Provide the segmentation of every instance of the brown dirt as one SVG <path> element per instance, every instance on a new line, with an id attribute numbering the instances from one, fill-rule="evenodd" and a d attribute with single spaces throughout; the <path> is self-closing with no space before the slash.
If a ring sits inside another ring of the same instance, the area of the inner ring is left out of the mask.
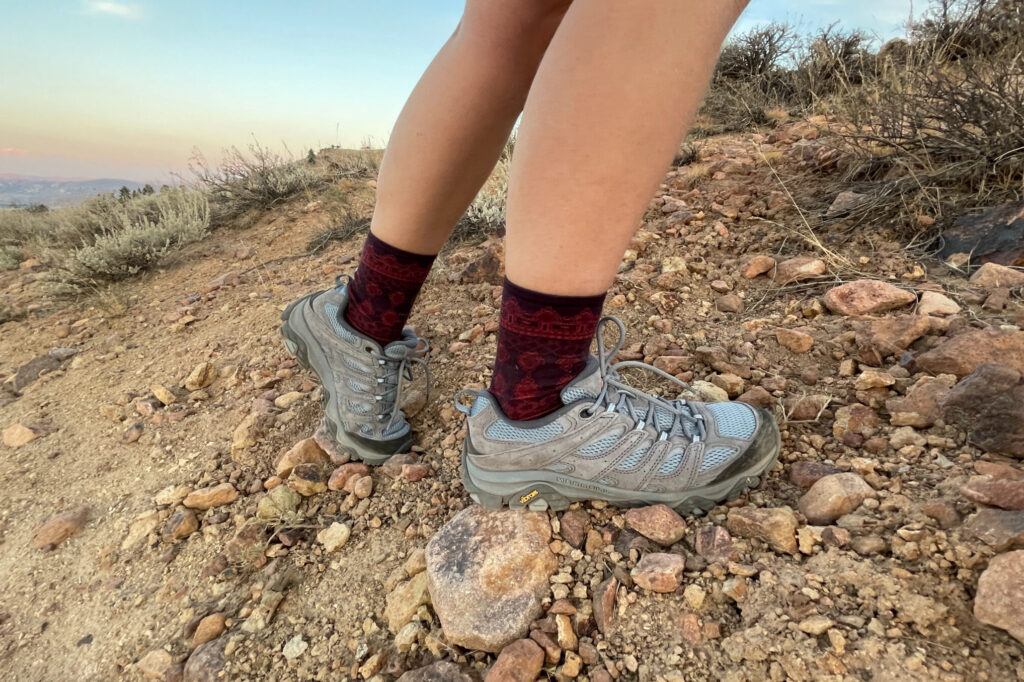
<path id="1" fill-rule="evenodd" d="M 18 422 L 46 427 L 50 434 L 18 449 L 0 449 L 0 667 L 19 680 L 143 678 L 133 666 L 147 651 L 164 647 L 179 661 L 189 655 L 189 622 L 216 611 L 228 615 L 229 679 L 351 679 L 367 654 L 390 652 L 383 679 L 438 658 L 452 658 L 481 672 L 493 657 L 442 646 L 395 654 L 382 613 L 393 575 L 442 523 L 469 502 L 457 477 L 463 420 L 450 405 L 455 390 L 486 385 L 495 338 L 491 332 L 452 350 L 460 334 L 497 319 L 498 279 L 479 283 L 450 282 L 457 267 L 440 258 L 411 322 L 432 342 L 433 400 L 413 418 L 422 459 L 433 473 L 415 484 L 374 471 L 375 493 L 354 507 L 342 491 L 305 498 L 288 547 L 260 532 L 249 548 L 217 563 L 235 532 L 250 522 L 278 454 L 314 432 L 320 416 L 312 375 L 295 366 L 277 336 L 278 314 L 289 301 L 354 270 L 359 238 L 304 256 L 307 240 L 335 219 L 333 212 L 303 199 L 261 215 L 246 229 L 224 230 L 185 250 L 160 270 L 120 286 L 105 297 L 0 325 L 0 373 L 8 373 L 55 346 L 74 346 L 79 354 L 0 408 L 0 428 Z M 651 595 L 623 587 L 611 632 L 590 634 L 604 660 L 583 675 L 610 666 L 622 679 L 761 680 L 1007 680 L 1024 678 L 1023 648 L 1003 631 L 979 624 L 970 613 L 977 579 L 992 551 L 928 520 L 919 510 L 921 502 L 944 498 L 966 513 L 974 508 L 956 492 L 981 454 L 952 426 L 921 430 L 934 442 L 913 457 L 890 447 L 875 455 L 833 439 L 834 409 L 855 399 L 851 379 L 838 377 L 839 362 L 851 354 L 851 319 L 805 313 L 829 286 L 858 272 L 911 288 L 939 285 L 965 306 L 964 323 L 981 326 L 1021 322 L 1019 303 L 993 314 L 965 296 L 965 282 L 936 263 L 917 259 L 880 230 L 845 233 L 842 226 L 821 229 L 821 247 L 806 242 L 803 223 L 753 144 L 763 136 L 712 138 L 701 152 L 710 176 L 683 169 L 669 174 L 660 193 L 685 199 L 693 220 L 673 222 L 653 203 L 637 241 L 637 260 L 627 262 L 608 298 L 630 331 L 626 349 L 638 356 L 652 339 L 691 356 L 696 346 L 720 345 L 755 368 L 746 389 L 772 378 L 787 380 L 779 399 L 822 394 L 832 401 L 814 418 L 783 425 L 783 460 L 763 486 L 738 503 L 768 507 L 795 506 L 802 492 L 788 481 L 790 462 L 830 460 L 848 471 L 852 457 L 874 458 L 885 493 L 882 504 L 860 512 L 854 535 L 877 535 L 885 541 L 881 555 L 821 547 L 810 557 L 778 555 L 755 541 L 737 541 L 750 592 L 739 605 L 722 592 L 722 578 L 691 552 L 693 532 L 709 520 L 695 518 L 678 549 L 691 557 L 684 584 L 698 583 L 708 595 L 698 619 L 720 625 L 721 637 L 693 644 L 683 640 L 680 618 L 691 611 L 681 594 Z M 232 504 L 200 513 L 200 530 L 178 543 L 160 538 L 173 506 L 159 508 L 159 525 L 135 547 L 121 548 L 132 518 L 157 509 L 152 496 L 171 484 L 197 488 L 230 480 L 241 494 Z M 836 191 L 825 177 L 796 167 L 826 140 L 774 144 L 765 156 L 780 167 L 801 205 L 818 215 Z M 826 279 L 779 288 L 763 276 L 745 281 L 738 269 L 753 254 L 818 256 L 831 266 Z M 232 432 L 263 394 L 300 390 L 307 397 L 283 412 L 241 463 L 231 459 Z M 133 406 L 159 383 L 173 390 L 203 361 L 239 369 L 237 384 L 220 375 L 201 397 L 181 391 L 176 405 L 143 417 Z M 87 504 L 90 518 L 83 531 L 49 552 L 31 547 L 32 535 L 52 513 Z M 638 557 L 629 552 L 579 558 L 565 550 L 559 561 L 590 590 L 615 570 L 624 576 Z M 247 615 L 269 589 L 286 595 L 268 627 L 251 634 L 241 631 Z M 325 555 L 313 538 L 335 519 L 350 523 L 353 538 L 336 554 Z M 810 352 L 796 356 L 779 345 L 773 332 L 779 326 L 804 327 L 816 340 Z M 846 645 L 800 632 L 795 623 L 820 612 L 837 622 Z M 2 274 L 5 297 L 23 306 L 37 294 L 32 272 Z M 652 284 L 668 256 L 680 256 L 690 265 L 690 276 L 665 293 Z M 716 312 L 713 280 L 723 280 L 747 302 L 743 314 Z M 372 201 L 372 187 L 348 183 L 331 189 L 362 210 Z M 595 527 L 618 533 L 621 511 L 586 504 Z M 281 646 L 298 633 L 311 647 L 293 662 L 283 658 Z M 204 284 L 232 271 L 242 282 L 204 293 Z M 141 422 L 142 438 L 125 444 L 121 433 Z M 919 552 L 907 551 L 899 532 L 915 538 Z M 694 380 L 716 373 L 695 361 Z M 708 518 L 722 526 L 727 508 L 719 507 Z M 196 318 L 183 327 L 171 319 L 183 312 Z"/>

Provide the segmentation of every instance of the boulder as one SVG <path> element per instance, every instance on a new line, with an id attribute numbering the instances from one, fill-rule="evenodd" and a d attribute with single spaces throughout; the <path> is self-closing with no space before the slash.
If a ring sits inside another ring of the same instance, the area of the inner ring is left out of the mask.
<path id="1" fill-rule="evenodd" d="M 495 511 L 474 505 L 463 510 L 442 527 L 429 542 L 426 549 L 428 587 L 432 603 L 448 641 L 463 647 L 497 653 L 508 644 L 525 636 L 530 624 L 542 613 L 541 600 L 549 594 L 549 579 L 559 564 L 548 546 L 551 532 L 546 513 L 507 510 Z"/>

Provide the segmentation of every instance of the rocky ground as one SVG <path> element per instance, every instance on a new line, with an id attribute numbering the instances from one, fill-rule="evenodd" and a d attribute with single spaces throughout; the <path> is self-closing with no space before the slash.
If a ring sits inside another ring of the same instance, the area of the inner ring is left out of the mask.
<path id="1" fill-rule="evenodd" d="M 580 680 L 1009 680 L 1024 678 L 1024 554 L 1024 337 L 1020 271 L 989 264 L 967 279 L 947 264 L 917 257 L 880 229 L 847 229 L 843 206 L 861 199 L 829 184 L 838 157 L 821 121 L 784 124 L 768 134 L 708 140 L 696 162 L 669 172 L 624 262 L 606 307 L 631 329 L 622 357 L 647 360 L 689 382 L 705 400 L 739 399 L 774 409 L 782 426 L 783 456 L 760 488 L 701 517 L 682 518 L 663 506 L 624 511 L 595 501 L 560 513 L 491 513 L 471 504 L 457 475 L 464 425 L 450 398 L 458 388 L 486 385 L 495 338 L 502 253 L 499 240 L 463 244 L 443 254 L 411 322 L 432 342 L 433 400 L 414 390 L 409 407 L 420 439 L 415 450 L 373 470 L 339 457 L 317 436 L 319 387 L 288 355 L 277 336 L 278 315 L 289 301 L 355 269 L 358 237 L 307 256 L 307 240 L 335 219 L 319 200 L 308 198 L 263 214 L 248 228 L 219 232 L 156 272 L 79 306 L 53 310 L 40 305 L 33 264 L 0 279 L 5 305 L 23 316 L 0 326 L 0 429 L 0 662 L 16 679 L 299 680 L 311 679 Z M 347 196 L 350 210 L 369 211 L 374 184 L 345 182 L 330 190 Z"/>

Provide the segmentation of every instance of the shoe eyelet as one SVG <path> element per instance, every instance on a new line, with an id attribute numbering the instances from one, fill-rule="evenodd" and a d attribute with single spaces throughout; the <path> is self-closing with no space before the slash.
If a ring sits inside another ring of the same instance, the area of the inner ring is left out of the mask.
<path id="1" fill-rule="evenodd" d="M 578 416 L 582 419 L 589 419 L 594 416 L 594 412 L 588 408 L 585 407 L 579 411 Z"/>

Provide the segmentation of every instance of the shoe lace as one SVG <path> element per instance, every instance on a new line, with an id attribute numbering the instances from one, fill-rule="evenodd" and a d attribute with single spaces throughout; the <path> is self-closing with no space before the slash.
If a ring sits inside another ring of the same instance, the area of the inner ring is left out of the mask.
<path id="1" fill-rule="evenodd" d="M 652 372 L 688 390 L 692 390 L 687 384 L 666 372 L 646 363 L 635 361 L 621 361 L 613 365 L 612 361 L 624 344 L 626 337 L 626 326 L 615 316 L 604 316 L 599 321 L 597 331 L 598 361 L 602 387 L 592 404 L 585 409 L 592 415 L 601 409 L 626 415 L 636 423 L 635 430 L 643 430 L 648 422 L 658 431 L 658 440 L 664 440 L 673 435 L 684 434 L 696 443 L 707 436 L 706 426 L 700 413 L 693 409 L 684 399 L 668 400 L 660 396 L 646 393 L 624 383 L 619 374 L 619 370 L 634 368 Z M 608 325 L 616 326 L 619 338 L 607 350 L 605 346 L 604 331 Z M 659 413 L 671 416 L 671 421 L 666 428 L 659 424 Z"/>
<path id="2" fill-rule="evenodd" d="M 430 350 L 430 345 L 425 339 L 416 336 L 407 338 L 403 344 L 390 344 L 384 354 L 374 350 L 370 351 L 370 357 L 384 370 L 377 379 L 380 389 L 375 398 L 379 406 L 378 419 L 382 421 L 387 417 L 387 423 L 383 426 L 383 431 L 390 429 L 398 418 L 404 392 L 405 382 L 410 382 L 414 379 L 412 369 L 415 364 L 423 368 L 426 380 L 426 401 L 429 401 L 432 381 L 429 366 L 424 358 Z M 399 353 L 397 356 L 389 353 Z"/>

